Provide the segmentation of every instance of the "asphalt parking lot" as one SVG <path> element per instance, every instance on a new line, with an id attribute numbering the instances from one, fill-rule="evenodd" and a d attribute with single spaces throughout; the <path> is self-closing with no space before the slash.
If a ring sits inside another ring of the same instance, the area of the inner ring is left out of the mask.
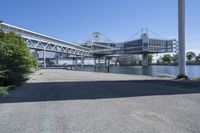
<path id="1" fill-rule="evenodd" d="M 81 72 L 62 70 L 49 69 L 45 70 L 40 70 L 33 74 L 26 83 L 11 90 L 9 96 L 0 98 L 0 133 L 84 133 L 156 133 L 200 133 L 200 82 L 193 82 L 175 81 L 168 79 L 162 79 L 154 77 L 129 75 L 99 73 Z"/>

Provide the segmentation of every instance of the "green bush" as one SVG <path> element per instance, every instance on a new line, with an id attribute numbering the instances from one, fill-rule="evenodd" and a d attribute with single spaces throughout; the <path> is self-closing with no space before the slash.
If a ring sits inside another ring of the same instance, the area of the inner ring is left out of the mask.
<path id="1" fill-rule="evenodd" d="M 6 87 L 0 86 L 0 97 L 2 95 L 3 96 L 7 96 L 8 94 L 8 90 L 14 86 L 8 86 Z"/>
<path id="2" fill-rule="evenodd" d="M 35 57 L 31 54 L 22 37 L 12 32 L 6 33 L 5 33 L 2 31 L 0 31 L 0 86 L 15 85 L 20 83 L 25 80 L 27 76 L 31 69 L 36 67 L 36 61 Z"/>
<path id="3" fill-rule="evenodd" d="M 196 77 L 198 78 L 194 78 L 194 80 L 199 80 L 200 82 L 200 77 Z"/>

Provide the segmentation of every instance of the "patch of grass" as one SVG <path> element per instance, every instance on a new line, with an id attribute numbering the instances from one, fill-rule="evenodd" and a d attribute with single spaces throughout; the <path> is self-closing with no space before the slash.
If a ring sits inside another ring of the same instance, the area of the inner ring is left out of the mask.
<path id="1" fill-rule="evenodd" d="M 199 80 L 200 82 L 200 77 L 196 77 L 198 78 L 194 78 L 194 80 Z"/>
<path id="2" fill-rule="evenodd" d="M 9 89 L 15 87 L 13 86 L 5 86 L 7 87 L 3 86 L 0 86 L 0 96 L 7 96 L 9 94 L 8 91 Z"/>

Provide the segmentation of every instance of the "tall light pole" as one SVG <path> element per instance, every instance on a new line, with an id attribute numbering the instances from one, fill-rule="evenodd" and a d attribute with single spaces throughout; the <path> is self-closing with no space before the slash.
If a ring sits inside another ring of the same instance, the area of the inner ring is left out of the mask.
<path id="1" fill-rule="evenodd" d="M 185 0 L 178 0 L 178 33 L 179 49 L 179 73 L 178 78 L 187 78 L 185 70 L 186 68 L 185 53 Z"/>

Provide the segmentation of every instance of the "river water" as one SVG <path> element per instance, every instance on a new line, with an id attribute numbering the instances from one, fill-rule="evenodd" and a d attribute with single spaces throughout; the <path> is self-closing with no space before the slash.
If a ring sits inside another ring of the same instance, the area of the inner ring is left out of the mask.
<path id="1" fill-rule="evenodd" d="M 176 76 L 178 73 L 178 66 L 150 66 L 146 67 L 138 66 L 110 66 L 109 68 L 109 72 L 112 73 L 126 74 L 139 75 L 148 75 L 153 76 L 164 75 L 166 74 Z M 188 65 L 187 67 L 186 65 L 187 76 L 191 78 L 200 77 L 200 65 Z M 98 67 L 94 68 L 93 66 L 86 66 L 82 69 L 85 71 L 106 72 L 108 71 L 108 68 L 106 67 Z"/>

